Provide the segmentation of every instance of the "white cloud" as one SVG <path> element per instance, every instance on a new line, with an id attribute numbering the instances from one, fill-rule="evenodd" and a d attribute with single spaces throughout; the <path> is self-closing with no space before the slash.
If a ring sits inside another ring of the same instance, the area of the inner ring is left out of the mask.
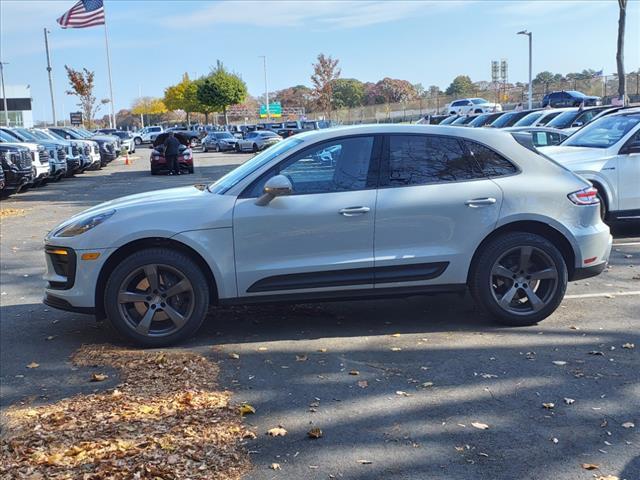
<path id="1" fill-rule="evenodd" d="M 240 2 L 221 1 L 198 10 L 177 22 L 173 20 L 161 20 L 165 25 L 180 28 L 190 28 L 196 25 L 233 24 L 260 27 L 292 27 L 305 26 L 309 28 L 353 28 L 391 22 L 419 15 L 427 15 L 439 11 L 473 3 L 457 1 L 412 1 L 400 0 L 396 1 L 370 0 L 356 1 L 352 0 L 306 1 L 295 0 L 289 1 L 251 1 Z"/>

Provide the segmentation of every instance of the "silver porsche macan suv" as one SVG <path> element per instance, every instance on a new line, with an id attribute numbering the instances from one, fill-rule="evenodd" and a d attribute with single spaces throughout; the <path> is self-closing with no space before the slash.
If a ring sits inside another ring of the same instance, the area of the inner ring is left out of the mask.
<path id="1" fill-rule="evenodd" d="M 195 333 L 204 320 L 209 306 L 266 302 L 308 302 L 331 299 L 355 299 L 470 291 L 476 302 L 500 322 L 510 325 L 532 325 L 550 315 L 562 301 L 568 281 L 599 274 L 605 267 L 612 246 L 608 227 L 601 221 L 597 192 L 590 183 L 535 150 L 528 135 L 495 130 L 415 125 L 367 125 L 314 131 L 293 136 L 268 148 L 212 184 L 143 193 L 110 201 L 73 217 L 51 231 L 46 240 L 48 286 L 44 302 L 58 308 L 107 317 L 122 334 L 141 344 L 158 346 L 177 342 Z"/>

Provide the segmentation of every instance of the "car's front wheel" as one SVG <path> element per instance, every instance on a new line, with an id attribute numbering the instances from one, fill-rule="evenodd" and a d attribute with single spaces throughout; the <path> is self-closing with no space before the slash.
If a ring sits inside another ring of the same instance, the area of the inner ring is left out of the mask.
<path id="1" fill-rule="evenodd" d="M 107 316 L 116 330 L 126 337 L 141 345 L 154 347 L 170 345 L 191 337 L 200 327 L 206 315 L 209 304 L 209 292 L 207 280 L 201 269 L 187 254 L 168 248 L 154 248 L 139 251 L 124 259 L 114 270 L 108 278 L 104 296 L 104 303 Z"/>
<path id="2" fill-rule="evenodd" d="M 501 323 L 513 326 L 523 326 L 536 324 L 554 312 L 564 297 L 568 280 L 568 271 L 563 257 L 558 248 L 542 236 L 525 232 L 513 232 L 498 237 L 489 242 L 479 254 L 470 276 L 469 286 L 472 294 L 478 303 Z"/>
<path id="3" fill-rule="evenodd" d="M 135 137 L 134 140 L 135 145 L 140 146 L 142 143 L 142 139 L 139 137 Z"/>

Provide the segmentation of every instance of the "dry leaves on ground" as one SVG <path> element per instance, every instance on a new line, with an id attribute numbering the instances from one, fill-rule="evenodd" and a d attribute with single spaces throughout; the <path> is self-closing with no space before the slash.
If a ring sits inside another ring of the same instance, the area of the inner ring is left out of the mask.
<path id="1" fill-rule="evenodd" d="M 25 209 L 9 208 L 3 208 L 1 209 L 0 210 L 0 218 L 6 218 L 11 217 L 24 216 L 25 214 Z"/>
<path id="2" fill-rule="evenodd" d="M 268 430 L 267 433 L 270 436 L 276 437 L 277 436 L 284 436 L 287 434 L 287 430 L 281 427 L 275 427 Z"/>
<path id="3" fill-rule="evenodd" d="M 323 435 L 323 433 L 321 429 L 317 427 L 315 427 L 310 430 L 309 430 L 307 434 L 309 438 L 316 439 L 318 439 L 322 437 Z"/>
<path id="4" fill-rule="evenodd" d="M 108 366 L 119 370 L 123 383 L 113 390 L 89 395 L 81 395 L 41 407 L 13 407 L 7 411 L 7 424 L 0 442 L 0 477 L 8 479 L 75 479 L 79 478 L 104 479 L 208 478 L 239 479 L 249 468 L 248 456 L 238 444 L 247 432 L 240 422 L 237 410 L 229 405 L 229 393 L 216 390 L 217 367 L 202 356 L 187 352 L 172 351 L 164 353 L 118 348 L 110 346 L 84 346 L 73 356 L 73 363 L 84 366 Z"/>

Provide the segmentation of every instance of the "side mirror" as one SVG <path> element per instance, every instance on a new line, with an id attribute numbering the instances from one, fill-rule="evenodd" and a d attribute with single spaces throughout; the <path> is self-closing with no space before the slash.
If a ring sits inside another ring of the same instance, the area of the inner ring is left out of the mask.
<path id="1" fill-rule="evenodd" d="M 619 153 L 622 154 L 633 154 L 640 153 L 640 141 L 636 141 L 623 146 Z"/>
<path id="2" fill-rule="evenodd" d="M 293 187 L 289 179 L 283 175 L 276 175 L 272 177 L 265 183 L 263 195 L 256 200 L 255 204 L 259 206 L 267 206 L 275 197 L 279 196 L 290 195 L 293 191 Z"/>
<path id="3" fill-rule="evenodd" d="M 575 127 L 581 127 L 585 124 L 581 121 L 577 121 L 575 122 L 570 126 Z"/>

